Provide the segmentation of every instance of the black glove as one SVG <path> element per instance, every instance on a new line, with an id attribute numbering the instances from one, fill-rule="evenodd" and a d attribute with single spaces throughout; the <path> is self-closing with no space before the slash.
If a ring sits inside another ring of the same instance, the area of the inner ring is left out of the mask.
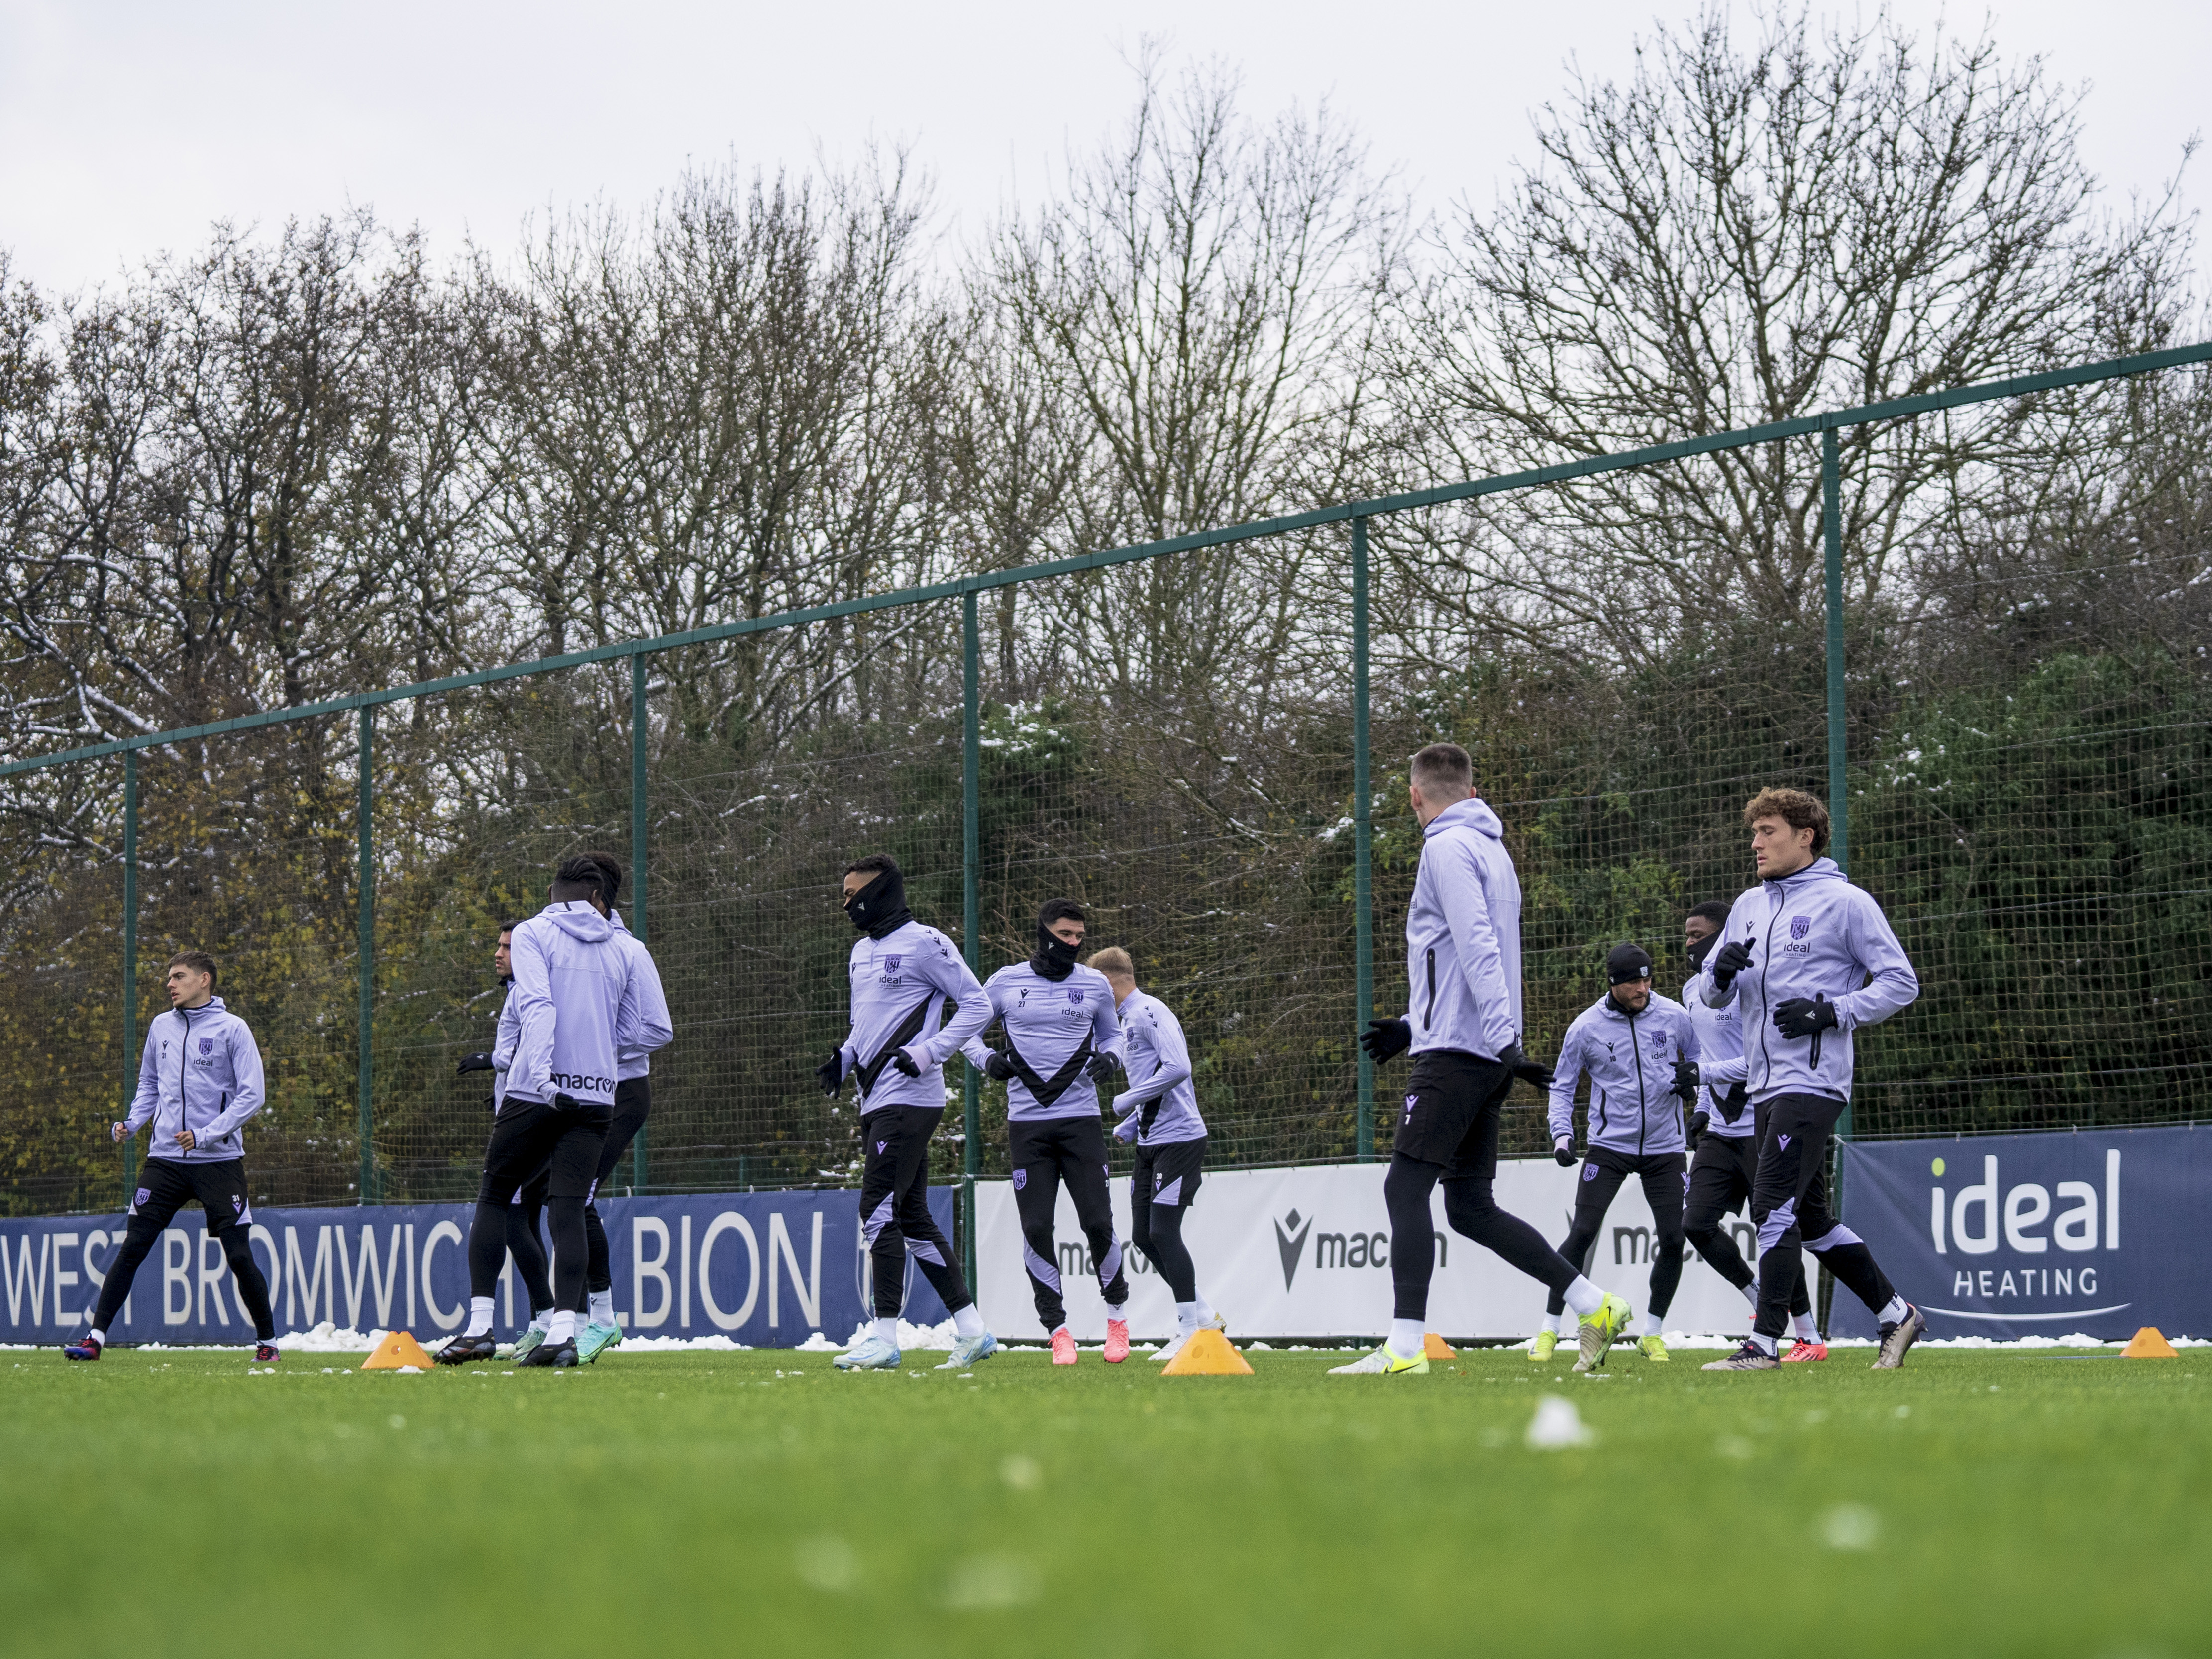
<path id="1" fill-rule="evenodd" d="M 465 1056 L 456 1066 L 456 1074 L 492 1071 L 495 1069 L 493 1054 L 488 1052 L 477 1052 Z"/>
<path id="2" fill-rule="evenodd" d="M 1723 1118 L 1732 1125 L 1739 1120 L 1747 1101 L 1747 1090 L 1745 1083 L 1740 1081 L 1731 1085 L 1722 1099 L 1721 1104 Z"/>
<path id="3" fill-rule="evenodd" d="M 1835 1006 L 1822 997 L 1812 999 L 1796 998 L 1784 1001 L 1774 1009 L 1774 1024 L 1784 1037 L 1792 1040 L 1805 1039 L 1838 1024 Z"/>
<path id="4" fill-rule="evenodd" d="M 982 1069 L 987 1076 L 994 1080 L 1005 1081 L 1016 1075 L 1016 1069 L 1011 1060 L 1002 1054 L 994 1051 L 988 1055 Z"/>
<path id="5" fill-rule="evenodd" d="M 1695 1152 L 1702 1138 L 1709 1127 L 1709 1114 L 1703 1109 L 1691 1115 L 1686 1126 L 1686 1133 L 1688 1148 L 1692 1152 Z"/>
<path id="6" fill-rule="evenodd" d="M 823 1094 L 833 1097 L 838 1092 L 842 1079 L 843 1064 L 842 1050 L 834 1052 L 815 1072 Z"/>
<path id="7" fill-rule="evenodd" d="M 894 1054 L 890 1062 L 894 1068 L 902 1075 L 911 1078 L 918 1078 L 921 1073 L 921 1066 L 907 1048 L 902 1048 Z"/>
<path id="8" fill-rule="evenodd" d="M 1678 1058 L 1674 1063 L 1672 1091 L 1686 1102 L 1694 1099 L 1699 1086 L 1699 1072 L 1697 1061 Z"/>
<path id="9" fill-rule="evenodd" d="M 1561 1167 L 1571 1167 L 1577 1160 L 1567 1140 L 1563 1138 L 1555 1141 L 1554 1152 L 1555 1162 Z"/>
<path id="10" fill-rule="evenodd" d="M 1515 1078 L 1541 1089 L 1549 1087 L 1554 1079 L 1552 1068 L 1528 1059 L 1517 1042 L 1507 1045 L 1499 1056 L 1500 1062 L 1505 1066 Z"/>
<path id="11" fill-rule="evenodd" d="M 1731 987 L 1737 975 L 1750 964 L 1754 938 L 1726 944 L 1711 960 L 1711 972 L 1715 985 L 1723 991 Z"/>
<path id="12" fill-rule="evenodd" d="M 1377 1018 L 1370 1020 L 1369 1030 L 1359 1037 L 1360 1045 L 1373 1063 L 1381 1064 L 1409 1049 L 1412 1040 L 1410 1023 L 1401 1018 Z"/>
<path id="13" fill-rule="evenodd" d="M 562 1111 L 574 1111 L 581 1109 L 581 1103 L 566 1092 L 556 1091 L 552 1102 L 556 1109 Z"/>
<path id="14" fill-rule="evenodd" d="M 1116 1062 L 1110 1055 L 1095 1053 L 1085 1064 L 1085 1073 L 1093 1085 L 1103 1085 L 1115 1069 Z"/>

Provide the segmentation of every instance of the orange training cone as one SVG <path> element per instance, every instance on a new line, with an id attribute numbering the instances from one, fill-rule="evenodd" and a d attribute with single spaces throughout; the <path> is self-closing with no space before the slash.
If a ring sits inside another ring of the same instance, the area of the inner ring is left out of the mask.
<path id="1" fill-rule="evenodd" d="M 1458 1357 L 1456 1351 L 1450 1346 L 1434 1331 L 1425 1332 L 1424 1343 L 1424 1356 L 1431 1361 L 1453 1359 Z"/>
<path id="2" fill-rule="evenodd" d="M 407 1331 L 394 1331 L 388 1334 L 362 1365 L 362 1370 L 398 1370 L 410 1367 L 428 1371 L 434 1366 L 434 1359 Z"/>
<path id="3" fill-rule="evenodd" d="M 2124 1347 L 2121 1357 L 2133 1358 L 2179 1358 L 2177 1352 L 2156 1328 L 2145 1327 L 2141 1328 Z"/>
<path id="4" fill-rule="evenodd" d="M 1219 1330 L 1206 1327 L 1194 1333 L 1176 1357 L 1164 1367 L 1162 1376 L 1253 1376 L 1253 1368 Z"/>

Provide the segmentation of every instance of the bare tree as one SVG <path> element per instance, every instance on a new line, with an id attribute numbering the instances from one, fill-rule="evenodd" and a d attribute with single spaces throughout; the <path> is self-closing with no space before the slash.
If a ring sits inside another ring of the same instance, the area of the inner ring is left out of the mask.
<path id="1" fill-rule="evenodd" d="M 1882 15 L 1865 27 L 1817 33 L 1804 10 L 1766 21 L 1747 47 L 1714 10 L 1684 33 L 1660 28 L 1625 82 L 1577 81 L 1570 99 L 1536 117 L 1537 165 L 1522 171 L 1494 211 L 1456 214 L 1431 273 L 1407 292 L 1395 373 L 1408 471 L 1470 476 L 1759 424 L 2135 349 L 2161 339 L 2173 313 L 2130 298 L 2170 295 L 2182 247 L 2178 219 L 2164 204 L 2120 224 L 2103 218 L 2076 148 L 2077 100 L 2050 83 L 2039 60 L 2008 64 L 1989 39 L 1923 47 Z M 1799 440 L 1591 480 L 1432 524 L 1411 592 L 1537 644 L 1647 655 L 1711 619 L 1746 616 L 1771 631 L 1818 619 L 1821 563 L 1817 443 Z M 1843 516 L 1854 597 L 1898 601 L 1911 590 L 1910 551 L 2006 469 L 2041 463 L 2095 399 L 2034 399 L 1847 430 L 1843 435 Z"/>

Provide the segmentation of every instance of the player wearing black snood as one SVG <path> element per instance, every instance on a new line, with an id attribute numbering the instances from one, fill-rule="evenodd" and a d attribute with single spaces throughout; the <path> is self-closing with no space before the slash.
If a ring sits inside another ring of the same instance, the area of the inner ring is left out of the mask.
<path id="1" fill-rule="evenodd" d="M 1120 1364 L 1128 1354 L 1122 1244 L 1115 1233 L 1097 1085 L 1110 1074 L 1123 1043 L 1112 989 L 1104 975 L 1077 961 L 1087 927 L 1083 910 L 1071 900 L 1055 899 L 1042 906 L 1031 958 L 994 973 L 985 987 L 993 1013 L 1004 1028 L 1005 1052 L 994 1051 L 977 1036 L 963 1050 L 988 1077 L 1006 1082 L 1012 1183 L 1024 1238 L 1024 1255 L 1039 1319 L 1051 1337 L 1055 1365 L 1077 1364 L 1076 1343 L 1067 1326 L 1053 1224 L 1058 1192 L 1065 1182 L 1085 1235 L 1109 1318 L 1104 1359 Z"/>
<path id="2" fill-rule="evenodd" d="M 832 1364 L 840 1370 L 897 1369 L 901 1363 L 899 1331 L 909 1255 L 935 1291 L 956 1324 L 955 1346 L 943 1370 L 964 1370 L 997 1351 L 947 1240 L 930 1214 L 927 1200 L 928 1146 L 946 1108 L 943 1066 L 990 1018 L 982 988 L 945 934 L 915 920 L 906 904 L 902 871 L 888 855 L 873 854 L 848 865 L 841 884 L 843 908 L 860 933 L 849 957 L 851 1032 L 817 1073 L 826 1092 L 835 1095 L 849 1079 L 858 1095 L 862 1146 L 861 1226 L 872 1263 L 873 1329 Z M 947 1001 L 956 1004 L 954 1016 L 939 1026 Z"/>

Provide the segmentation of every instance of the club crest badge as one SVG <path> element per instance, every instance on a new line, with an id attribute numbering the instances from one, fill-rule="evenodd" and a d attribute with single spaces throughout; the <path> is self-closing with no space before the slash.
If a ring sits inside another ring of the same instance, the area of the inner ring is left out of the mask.
<path id="1" fill-rule="evenodd" d="M 199 1040 L 199 1051 L 204 1057 L 213 1053 L 215 1047 L 215 1040 L 210 1037 L 203 1037 Z"/>
<path id="2" fill-rule="evenodd" d="M 1024 1169 L 1016 1169 L 1012 1175 L 1012 1185 L 1017 1192 L 1025 1189 L 1027 1176 L 1027 1171 Z"/>
<path id="3" fill-rule="evenodd" d="M 1790 934 L 1793 940 L 1802 941 L 1808 935 L 1811 926 L 1811 918 L 1804 915 L 1795 915 L 1790 920 Z"/>
<path id="4" fill-rule="evenodd" d="M 150 1199 L 150 1189 L 140 1187 L 136 1192 L 133 1208 L 147 1204 Z"/>
<path id="5" fill-rule="evenodd" d="M 900 969 L 902 957 L 902 954 L 891 954 L 885 958 L 887 973 L 896 974 Z"/>
<path id="6" fill-rule="evenodd" d="M 1585 1182 L 1595 1180 L 1598 1174 L 1598 1167 L 1593 1163 L 1586 1163 L 1583 1168 L 1583 1177 Z"/>
<path id="7" fill-rule="evenodd" d="M 1070 988 L 1066 994 L 1067 999 L 1071 1005 L 1079 1005 L 1084 1000 L 1085 993 L 1080 988 Z"/>

